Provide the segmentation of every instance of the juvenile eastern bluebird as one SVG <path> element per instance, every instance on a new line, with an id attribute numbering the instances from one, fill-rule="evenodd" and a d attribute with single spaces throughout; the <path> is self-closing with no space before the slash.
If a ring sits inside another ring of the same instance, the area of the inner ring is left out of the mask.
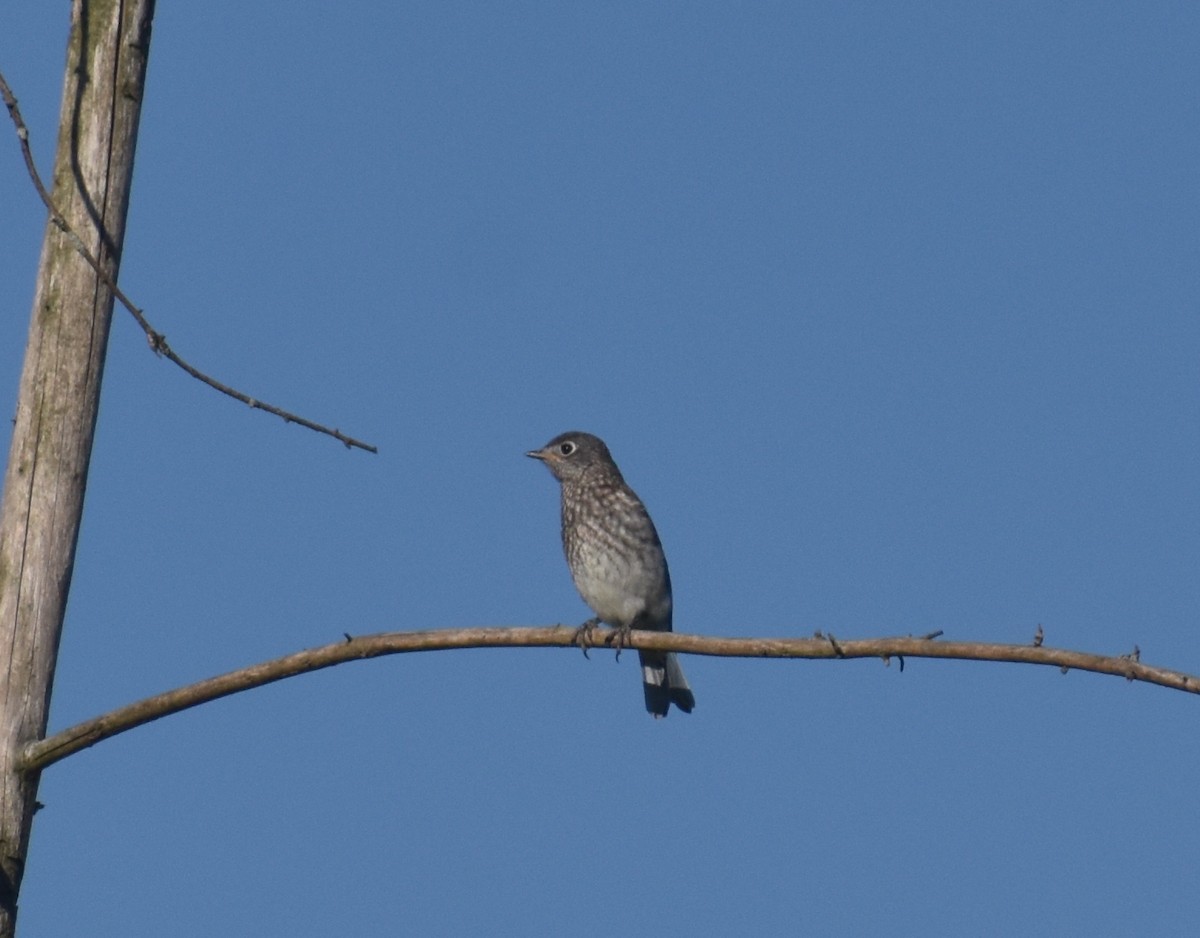
<path id="1" fill-rule="evenodd" d="M 672 593 L 668 566 L 656 529 L 642 502 L 624 480 L 603 441 L 587 432 L 567 432 L 525 455 L 542 461 L 561 484 L 561 533 L 564 551 L 576 588 L 597 617 L 581 627 L 577 637 L 586 650 L 590 629 L 601 621 L 614 627 L 617 650 L 633 629 L 672 630 Z M 695 699 L 674 653 L 640 651 L 646 709 L 656 718 L 666 717 L 671 702 L 684 712 L 692 712 Z"/>

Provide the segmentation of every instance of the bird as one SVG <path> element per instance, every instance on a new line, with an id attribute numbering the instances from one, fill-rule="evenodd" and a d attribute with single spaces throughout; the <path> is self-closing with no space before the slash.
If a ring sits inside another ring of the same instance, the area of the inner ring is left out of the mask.
<path id="1" fill-rule="evenodd" d="M 578 628 L 575 639 L 586 652 L 593 628 L 603 622 L 616 629 L 611 639 L 619 654 L 633 629 L 672 631 L 673 600 L 669 569 L 658 533 L 643 503 L 625 481 L 603 440 L 589 433 L 572 431 L 556 436 L 540 449 L 527 452 L 526 456 L 543 462 L 561 485 L 561 536 L 564 553 L 576 588 L 596 616 Z M 666 717 L 671 703 L 687 714 L 694 709 L 695 699 L 675 653 L 639 650 L 646 710 L 657 719 Z"/>

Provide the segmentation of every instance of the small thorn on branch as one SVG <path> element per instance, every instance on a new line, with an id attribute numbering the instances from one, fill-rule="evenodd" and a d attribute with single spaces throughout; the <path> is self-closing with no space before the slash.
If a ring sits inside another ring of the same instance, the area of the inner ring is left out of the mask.
<path id="1" fill-rule="evenodd" d="M 1039 622 L 1033 641 L 1033 647 L 1041 647 L 1044 640 L 1044 633 L 1042 625 Z"/>
<path id="2" fill-rule="evenodd" d="M 836 639 L 831 633 L 823 637 L 825 637 L 832 647 L 836 657 L 841 658 L 845 657 L 844 651 L 838 643 Z"/>
<path id="3" fill-rule="evenodd" d="M 904 656 L 898 655 L 899 668 L 899 672 L 903 674 L 905 667 L 905 661 Z"/>
<path id="4" fill-rule="evenodd" d="M 920 636 L 920 640 L 930 641 L 934 640 L 945 634 L 943 630 L 940 629 Z"/>
<path id="5" fill-rule="evenodd" d="M 1120 656 L 1121 659 L 1134 663 L 1140 662 L 1140 648 L 1135 644 L 1134 648 L 1131 652 Z M 1126 675 L 1127 682 L 1134 682 L 1135 676 L 1132 667 Z"/>
<path id="6" fill-rule="evenodd" d="M 352 635 L 348 632 L 344 632 L 343 635 L 346 643 L 350 643 L 354 640 Z"/>

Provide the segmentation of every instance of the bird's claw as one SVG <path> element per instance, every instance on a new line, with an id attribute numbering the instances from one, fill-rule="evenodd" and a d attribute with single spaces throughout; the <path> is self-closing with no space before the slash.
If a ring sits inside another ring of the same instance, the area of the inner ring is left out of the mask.
<path id="1" fill-rule="evenodd" d="M 590 656 L 587 651 L 594 643 L 592 640 L 592 632 L 599 625 L 601 620 L 598 618 L 592 618 L 584 623 L 575 630 L 572 640 L 574 644 L 580 647 L 583 652 L 584 656 L 590 660 Z"/>
<path id="2" fill-rule="evenodd" d="M 632 626 L 625 626 L 614 629 L 610 636 L 606 639 L 606 643 L 615 649 L 615 661 L 619 662 L 620 655 L 623 648 L 629 644 L 631 638 Z"/>

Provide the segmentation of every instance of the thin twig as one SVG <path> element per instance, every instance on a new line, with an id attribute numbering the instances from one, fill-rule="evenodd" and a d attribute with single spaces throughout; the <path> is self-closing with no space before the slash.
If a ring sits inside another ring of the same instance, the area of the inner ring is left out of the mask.
<path id="1" fill-rule="evenodd" d="M 2 73 L 0 73 L 0 92 L 15 127 L 26 167 L 37 193 L 49 213 L 51 222 L 61 231 L 75 249 L 93 269 L 115 297 L 133 316 L 146 335 L 149 346 L 155 354 L 168 359 L 194 378 L 214 389 L 253 408 L 278 416 L 283 420 L 335 438 L 349 448 L 357 448 L 377 454 L 377 447 L 344 434 L 340 430 L 322 425 L 245 394 L 202 372 L 178 355 L 169 345 L 164 335 L 153 328 L 140 308 L 135 305 L 73 230 L 66 219 L 56 207 L 39 174 L 31 152 L 28 129 L 23 119 L 16 99 Z"/>
<path id="2" fill-rule="evenodd" d="M 577 647 L 575 626 L 470 628 L 390 633 L 353 637 L 347 633 L 332 644 L 295 653 L 172 690 L 114 710 L 25 746 L 21 766 L 24 771 L 37 771 L 102 740 L 157 719 L 209 701 L 287 678 L 349 661 L 410 652 L 489 647 Z M 1107 674 L 1200 695 L 1200 677 L 1173 670 L 1146 665 L 1130 656 L 1107 656 L 1042 646 L 933 641 L 919 636 L 854 640 L 819 638 L 724 638 L 634 630 L 626 644 L 631 648 L 724 657 L 826 659 L 913 657 L 1037 664 Z"/>

